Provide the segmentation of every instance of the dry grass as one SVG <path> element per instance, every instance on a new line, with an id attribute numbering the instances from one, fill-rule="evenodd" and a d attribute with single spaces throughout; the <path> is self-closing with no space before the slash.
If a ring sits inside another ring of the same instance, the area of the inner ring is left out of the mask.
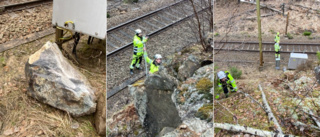
<path id="1" fill-rule="evenodd" d="M 85 116 L 77 118 L 73 118 L 65 112 L 57 109 L 45 104 L 41 103 L 34 99 L 26 95 L 26 93 L 28 86 L 27 82 L 25 78 L 24 67 L 28 57 L 40 48 L 47 41 L 53 40 L 53 35 L 40 40 L 26 44 L 10 50 L 0 53 L 0 57 L 5 59 L 5 65 L 0 67 L 0 76 L 1 78 L 0 83 L 0 126 L 0 134 L 12 136 L 80 136 L 78 137 L 87 136 L 98 136 L 95 130 L 94 123 L 94 115 Z M 95 87 L 97 92 L 105 92 L 105 74 L 101 74 L 94 72 L 89 71 L 91 70 L 79 69 L 86 76 L 93 87 Z M 105 68 L 101 68 L 101 70 L 105 70 Z M 2 112 L 5 115 L 1 115 Z"/>
<path id="2" fill-rule="evenodd" d="M 307 61 L 306 62 L 299 65 L 295 71 L 296 73 L 302 71 L 313 70 L 314 67 L 313 67 L 315 63 L 313 61 L 309 60 Z"/>

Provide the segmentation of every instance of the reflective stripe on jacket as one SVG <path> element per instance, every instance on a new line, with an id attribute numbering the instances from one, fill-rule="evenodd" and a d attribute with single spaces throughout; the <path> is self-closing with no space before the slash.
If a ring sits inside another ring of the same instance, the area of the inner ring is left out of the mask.
<path id="1" fill-rule="evenodd" d="M 228 71 L 225 71 L 226 75 L 227 75 L 227 79 L 226 84 L 230 85 L 229 84 L 233 87 L 233 88 L 236 92 L 237 91 L 237 87 L 236 83 L 234 79 Z M 218 88 L 221 89 L 222 89 L 222 84 L 220 79 L 218 79 Z"/>
<path id="2" fill-rule="evenodd" d="M 147 39 L 144 37 L 141 38 L 144 40 L 140 40 L 142 39 L 136 35 L 135 34 L 133 41 L 133 48 L 134 46 L 133 50 L 135 54 L 139 56 L 143 54 L 143 47 L 144 47 L 143 43 L 144 43 L 149 39 Z"/>
<path id="3" fill-rule="evenodd" d="M 276 35 L 274 40 L 276 43 L 280 43 L 280 36 Z"/>
<path id="4" fill-rule="evenodd" d="M 275 43 L 274 47 L 275 51 L 275 52 L 279 52 L 280 48 L 279 43 Z"/>
<path id="5" fill-rule="evenodd" d="M 159 69 L 159 65 L 156 65 L 153 60 L 152 60 L 147 56 L 147 52 L 145 50 L 144 55 L 144 57 L 147 63 L 150 64 L 150 68 L 149 73 L 154 73 L 158 71 Z"/>

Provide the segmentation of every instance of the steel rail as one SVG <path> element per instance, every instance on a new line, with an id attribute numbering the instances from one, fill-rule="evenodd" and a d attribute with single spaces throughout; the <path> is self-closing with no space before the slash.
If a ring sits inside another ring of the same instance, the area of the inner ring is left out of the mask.
<path id="1" fill-rule="evenodd" d="M 219 42 L 215 41 L 215 44 L 225 44 L 224 46 L 225 48 L 223 48 L 219 46 L 215 46 L 214 49 L 215 50 L 228 51 L 235 51 L 254 52 L 259 52 L 258 44 L 260 43 L 256 42 L 242 42 L 238 41 L 224 42 Z M 318 50 L 315 50 L 314 50 L 310 47 L 317 47 L 317 49 L 319 49 L 318 47 L 320 47 L 320 44 L 316 43 L 280 43 L 280 45 L 287 49 L 287 51 L 284 50 L 280 50 L 280 53 L 300 53 L 313 54 L 317 54 Z M 243 45 L 241 49 L 239 48 L 227 48 L 232 46 L 236 44 Z M 248 46 L 247 50 L 243 48 L 246 47 L 245 44 L 257 44 L 253 46 L 258 48 L 252 48 L 252 46 Z M 273 53 L 276 51 L 272 50 L 265 50 L 264 48 L 263 52 L 269 53 Z M 275 43 L 271 42 L 264 42 L 261 44 L 266 45 L 272 45 Z M 268 49 L 273 49 L 272 47 L 268 46 Z M 291 48 L 291 51 L 289 51 L 288 48 Z M 228 44 L 230 45 L 225 45 Z M 309 50 L 311 49 L 312 51 Z M 296 49 L 298 50 L 295 50 Z"/>
<path id="2" fill-rule="evenodd" d="M 130 20 L 126 22 L 120 24 L 116 26 L 112 27 L 109 29 L 107 29 L 107 33 L 115 30 L 121 27 L 125 26 L 134 22 L 138 20 L 142 19 L 146 17 L 148 17 L 152 15 L 165 9 L 167 9 L 171 7 L 179 4 L 187 0 L 183 0 L 179 1 L 175 3 L 169 5 L 156 10 L 141 16 Z"/>
<path id="3" fill-rule="evenodd" d="M 222 42 L 218 41 L 213 42 L 216 44 L 219 43 L 223 43 L 238 44 L 259 44 L 259 42 L 255 42 L 253 41 L 249 42 L 233 41 L 227 41 L 229 42 L 221 41 Z M 320 46 L 320 43 L 295 43 L 281 42 L 280 45 L 309 45 L 314 46 L 312 45 L 316 46 Z M 262 42 L 262 44 L 271 45 L 275 44 L 273 43 L 275 42 Z"/>
<path id="4" fill-rule="evenodd" d="M 122 83 L 118 86 L 115 87 L 109 91 L 107 91 L 107 99 L 108 99 L 115 95 L 125 88 L 129 85 L 138 80 L 144 77 L 145 75 L 145 73 L 141 72 L 136 76 L 131 78 Z M 168 28 L 182 22 L 183 21 L 190 18 L 194 16 L 194 14 L 192 14 L 184 18 L 179 20 L 176 22 L 170 24 L 160 29 L 149 34 L 149 36 L 155 35 L 160 33 L 159 32 L 163 31 Z M 131 43 L 128 44 L 118 49 L 107 54 L 107 56 L 109 56 L 118 52 L 133 44 Z M 199 13 L 203 12 L 209 9 L 210 7 L 210 6 L 208 7 L 203 9 L 197 12 Z"/>
<path id="5" fill-rule="evenodd" d="M 190 14 L 192 15 L 189 15 L 172 23 L 169 24 L 155 31 L 148 34 L 150 37 L 154 36 L 167 29 L 168 28 L 169 28 L 182 22 L 194 16 L 194 14 Z M 133 45 L 133 43 L 131 42 L 127 44 L 108 53 L 107 52 L 107 57 L 109 57 L 120 51 Z M 211 7 L 208 7 L 203 9 L 199 11 L 198 12 L 198 13 L 203 12 L 206 10 L 207 10 Z"/>

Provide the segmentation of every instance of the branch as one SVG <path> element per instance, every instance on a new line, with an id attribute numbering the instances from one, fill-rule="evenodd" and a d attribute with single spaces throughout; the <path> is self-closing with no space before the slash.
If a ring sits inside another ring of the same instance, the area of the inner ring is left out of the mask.
<path id="1" fill-rule="evenodd" d="M 277 130 L 278 132 L 279 130 L 279 133 L 283 134 L 283 132 L 277 120 L 274 116 L 270 107 L 268 104 L 266 97 L 262 89 L 260 84 L 259 83 L 259 88 L 262 94 L 262 97 L 266 112 L 270 121 L 273 121 L 276 126 Z"/>
<path id="2" fill-rule="evenodd" d="M 276 133 L 268 131 L 257 129 L 251 128 L 251 127 L 236 125 L 234 125 L 226 123 L 214 123 L 214 128 L 218 128 L 230 131 L 237 132 L 242 132 L 250 134 L 259 136 L 278 137 L 294 137 L 294 135 L 285 135 L 281 133 Z"/>
<path id="3" fill-rule="evenodd" d="M 248 95 L 251 99 L 252 100 L 258 104 L 261 108 L 265 110 L 265 108 L 256 100 L 251 96 L 248 94 L 239 90 L 238 92 L 243 94 L 247 97 Z"/>
<path id="4" fill-rule="evenodd" d="M 313 113 L 310 109 L 306 112 L 304 109 L 303 111 L 309 115 L 310 115 L 310 116 L 314 121 L 317 125 L 319 127 L 320 127 L 320 123 L 316 117 L 315 117 Z"/>
<path id="5" fill-rule="evenodd" d="M 226 29 L 226 34 L 225 35 L 220 41 L 220 42 L 223 41 L 224 37 L 225 39 L 225 42 L 229 41 L 228 40 L 228 35 L 231 30 L 232 26 L 230 25 L 232 21 L 232 19 L 233 19 L 236 17 L 234 16 L 235 12 L 237 12 L 237 8 L 233 13 L 231 17 L 229 18 Z M 225 45 L 227 43 L 224 43 L 217 52 L 214 53 L 214 55 L 218 54 Z"/>
<path id="6" fill-rule="evenodd" d="M 312 129 L 320 130 L 320 128 L 313 125 L 308 125 L 299 121 L 292 123 L 294 126 L 299 127 L 314 128 Z"/>
<path id="7" fill-rule="evenodd" d="M 194 2 L 193 0 L 188 0 L 191 2 L 193 9 L 195 17 L 197 21 L 198 27 L 198 31 L 200 42 L 205 52 L 207 49 L 205 46 L 205 44 L 203 40 L 201 32 L 202 32 L 201 29 L 201 25 L 199 19 L 198 14 L 195 7 Z"/>
<path id="8" fill-rule="evenodd" d="M 219 101 L 214 101 L 217 102 L 219 104 L 231 114 L 232 114 L 233 118 L 236 122 L 238 125 L 238 120 L 237 116 L 233 113 L 226 107 L 219 103 Z"/>

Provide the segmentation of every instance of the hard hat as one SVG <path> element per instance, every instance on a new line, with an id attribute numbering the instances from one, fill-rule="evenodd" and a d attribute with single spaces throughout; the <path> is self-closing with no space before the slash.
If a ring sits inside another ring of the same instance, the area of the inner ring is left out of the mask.
<path id="1" fill-rule="evenodd" d="M 277 32 L 277 36 L 278 35 L 281 33 Z"/>
<path id="2" fill-rule="evenodd" d="M 137 29 L 136 28 L 135 33 L 140 34 L 142 32 L 141 29 Z"/>
<path id="3" fill-rule="evenodd" d="M 163 57 L 159 54 L 157 54 L 153 57 L 156 59 L 161 59 Z"/>
<path id="4" fill-rule="evenodd" d="M 225 78 L 226 76 L 226 75 L 223 71 L 219 71 L 217 74 L 218 78 L 221 79 Z"/>

